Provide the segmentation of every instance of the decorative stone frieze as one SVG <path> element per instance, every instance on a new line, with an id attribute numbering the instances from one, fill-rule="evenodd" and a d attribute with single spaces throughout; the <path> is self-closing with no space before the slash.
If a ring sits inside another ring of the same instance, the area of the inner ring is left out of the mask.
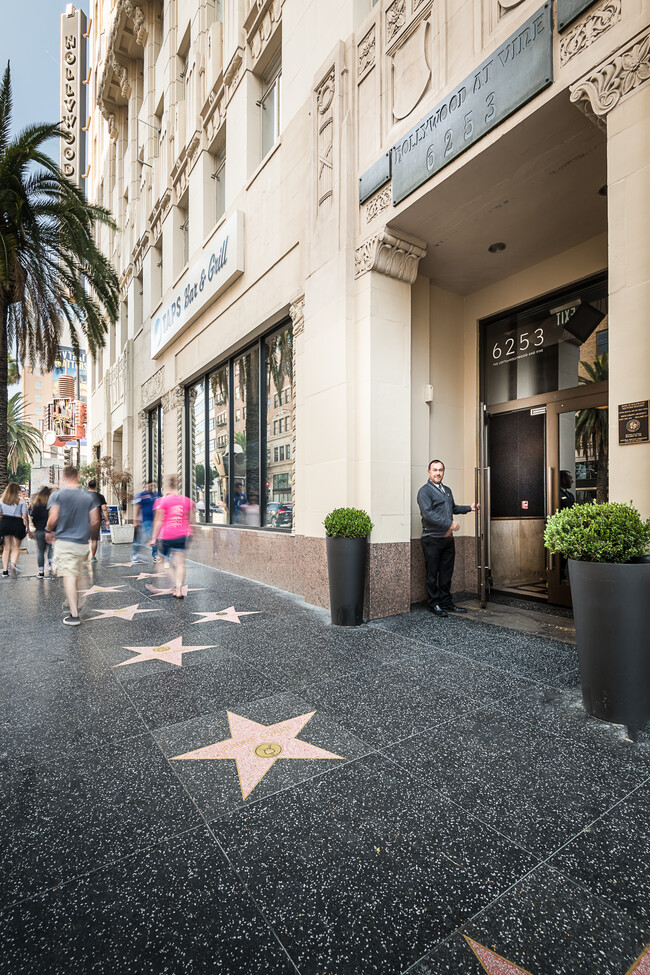
<path id="1" fill-rule="evenodd" d="M 592 11 L 571 30 L 560 39 L 560 61 L 563 66 L 572 58 L 588 47 L 621 19 L 621 0 L 607 0 Z"/>
<path id="2" fill-rule="evenodd" d="M 172 199 L 172 191 L 171 187 L 167 187 L 153 208 L 149 218 L 149 223 L 151 227 L 151 234 L 154 241 L 158 240 L 162 231 L 162 224 L 170 208 Z"/>
<path id="3" fill-rule="evenodd" d="M 180 152 L 171 172 L 172 185 L 174 189 L 177 202 L 183 196 L 188 183 L 189 177 L 188 158 L 187 151 L 184 147 Z"/>
<path id="4" fill-rule="evenodd" d="M 303 333 L 304 327 L 304 315 L 305 297 L 303 293 L 291 302 L 289 309 L 289 313 L 293 327 L 293 333 L 294 337 Z"/>
<path id="5" fill-rule="evenodd" d="M 386 39 L 388 43 L 398 34 L 406 22 L 406 0 L 393 0 L 393 2 L 387 9 L 385 15 Z"/>
<path id="6" fill-rule="evenodd" d="M 189 139 L 187 146 L 187 154 L 191 167 L 194 161 L 197 152 L 201 142 L 201 130 L 196 130 Z"/>
<path id="7" fill-rule="evenodd" d="M 145 407 L 160 398 L 164 385 L 164 365 L 142 384 L 141 390 L 142 402 Z"/>
<path id="8" fill-rule="evenodd" d="M 316 89 L 317 159 L 317 205 L 319 217 L 324 217 L 329 214 L 333 200 L 334 184 L 334 100 L 336 84 L 336 68 L 334 64 Z"/>
<path id="9" fill-rule="evenodd" d="M 389 183 L 376 194 L 368 200 L 365 209 L 366 223 L 369 223 L 384 211 L 392 205 L 392 183 Z"/>
<path id="10" fill-rule="evenodd" d="M 650 79 L 650 26 L 629 41 L 599 66 L 570 87 L 570 99 L 588 115 L 602 124 L 608 113 L 618 104 L 621 99 Z"/>
<path id="11" fill-rule="evenodd" d="M 97 85 L 97 103 L 102 115 L 109 125 L 109 134 L 112 140 L 117 137 L 113 133 L 116 128 L 115 108 L 118 100 L 116 95 L 111 93 L 116 77 L 121 99 L 129 101 L 131 89 L 128 77 L 128 68 L 122 59 L 130 57 L 141 60 L 144 54 L 143 49 L 136 54 L 138 47 L 144 49 L 148 34 L 144 9 L 132 0 L 116 0 L 106 42 L 106 53 L 103 69 Z"/>
<path id="12" fill-rule="evenodd" d="M 210 145 L 225 122 L 226 114 L 226 103 L 224 83 L 222 78 L 219 78 L 210 92 L 200 113 L 207 144 Z"/>
<path id="13" fill-rule="evenodd" d="M 167 413 L 175 409 L 182 409 L 184 404 L 184 387 L 179 385 L 174 387 L 162 396 L 161 404 L 162 404 L 163 413 Z"/>
<path id="14" fill-rule="evenodd" d="M 374 23 L 371 28 L 359 44 L 357 50 L 357 76 L 359 81 L 375 66 L 376 60 L 376 26 Z"/>
<path id="15" fill-rule="evenodd" d="M 141 272 L 145 253 L 149 245 L 149 233 L 146 229 L 137 242 L 132 255 L 134 274 L 138 275 Z"/>
<path id="16" fill-rule="evenodd" d="M 284 0 L 261 0 L 263 1 L 253 4 L 245 25 L 248 35 L 248 44 L 250 49 L 253 65 L 258 61 L 281 20 L 282 9 Z"/>
<path id="17" fill-rule="evenodd" d="M 108 385 L 109 408 L 111 412 L 123 403 L 125 397 L 126 391 L 127 358 L 128 352 L 125 350 L 108 372 Z"/>
<path id="18" fill-rule="evenodd" d="M 133 265 L 130 261 L 119 278 L 119 283 L 121 299 L 125 301 L 133 275 Z"/>
<path id="19" fill-rule="evenodd" d="M 228 102 L 236 90 L 244 72 L 245 50 L 242 46 L 238 46 L 223 75 L 223 79 L 226 92 L 226 102 Z"/>
<path id="20" fill-rule="evenodd" d="M 148 452 L 147 448 L 148 432 L 148 415 L 147 411 L 143 410 L 138 412 L 138 426 L 141 436 L 141 480 L 144 482 L 148 476 L 148 469 L 147 458 Z"/>
<path id="21" fill-rule="evenodd" d="M 419 262 L 426 254 L 426 244 L 421 240 L 400 238 L 386 228 L 366 240 L 355 251 L 355 278 L 373 270 L 413 285 L 417 277 Z"/>

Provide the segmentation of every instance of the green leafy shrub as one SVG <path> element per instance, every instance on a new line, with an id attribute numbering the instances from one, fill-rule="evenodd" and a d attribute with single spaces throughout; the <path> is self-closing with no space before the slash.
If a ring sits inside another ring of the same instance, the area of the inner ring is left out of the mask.
<path id="1" fill-rule="evenodd" d="M 580 561 L 614 563 L 627 563 L 633 558 L 644 555 L 650 544 L 650 519 L 644 523 L 632 503 L 595 503 L 576 505 L 557 512 L 548 518 L 544 534 L 545 545 L 551 552 L 559 552 L 567 558 Z"/>
<path id="2" fill-rule="evenodd" d="M 328 514 L 323 523 L 328 537 L 361 538 L 367 537 L 374 527 L 368 514 L 364 510 L 353 508 L 337 508 Z"/>

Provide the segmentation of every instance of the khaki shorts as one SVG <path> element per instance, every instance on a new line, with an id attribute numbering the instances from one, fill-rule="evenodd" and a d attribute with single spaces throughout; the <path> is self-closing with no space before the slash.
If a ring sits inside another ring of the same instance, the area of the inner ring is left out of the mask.
<path id="1" fill-rule="evenodd" d="M 61 540 L 55 540 L 54 545 L 54 566 L 57 576 L 66 576 L 79 577 L 81 573 L 83 565 L 88 556 L 88 548 L 87 544 L 77 543 Z"/>

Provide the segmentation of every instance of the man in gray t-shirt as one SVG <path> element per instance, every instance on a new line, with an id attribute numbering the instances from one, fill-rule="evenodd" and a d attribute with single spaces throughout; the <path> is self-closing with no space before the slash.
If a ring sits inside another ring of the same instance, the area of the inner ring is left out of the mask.
<path id="1" fill-rule="evenodd" d="M 87 544 L 91 528 L 98 524 L 99 516 L 94 498 L 79 487 L 77 469 L 73 467 L 65 467 L 62 477 L 63 487 L 51 495 L 48 505 L 49 514 L 46 529 L 46 541 L 51 542 L 54 536 L 54 567 L 57 575 L 62 576 L 67 600 L 70 612 L 62 621 L 68 625 L 80 625 L 78 611 L 78 579 L 88 552 Z"/>

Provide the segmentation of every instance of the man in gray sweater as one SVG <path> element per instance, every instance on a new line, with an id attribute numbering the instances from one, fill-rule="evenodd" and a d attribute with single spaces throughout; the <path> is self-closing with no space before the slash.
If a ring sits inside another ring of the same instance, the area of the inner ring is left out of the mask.
<path id="1" fill-rule="evenodd" d="M 429 610 L 439 617 L 446 617 L 451 613 L 465 613 L 467 609 L 454 605 L 450 591 L 455 559 L 455 544 L 452 534 L 461 527 L 453 516 L 477 510 L 478 504 L 457 505 L 449 488 L 443 485 L 445 468 L 443 462 L 437 459 L 430 462 L 428 470 L 429 480 L 418 491 L 417 499 L 422 519 L 422 532 L 421 541 L 426 564 L 427 603 Z"/>

